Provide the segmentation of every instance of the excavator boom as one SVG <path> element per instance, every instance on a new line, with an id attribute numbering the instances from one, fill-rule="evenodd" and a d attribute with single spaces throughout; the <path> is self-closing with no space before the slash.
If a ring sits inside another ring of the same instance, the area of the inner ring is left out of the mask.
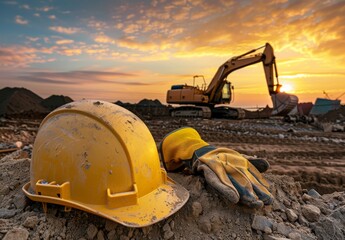
<path id="1" fill-rule="evenodd" d="M 226 80 L 228 75 L 233 72 L 240 69 L 257 63 L 262 62 L 265 74 L 268 90 L 273 102 L 273 110 L 272 114 L 277 115 L 285 115 L 297 105 L 298 101 L 297 96 L 280 92 L 281 85 L 279 83 L 273 47 L 267 42 L 264 46 L 251 50 L 243 54 L 231 58 L 220 66 L 212 79 L 206 90 L 193 86 L 183 85 L 175 85 L 167 94 L 167 103 L 186 104 L 193 104 L 199 106 L 208 106 L 212 108 L 216 105 L 230 103 L 231 99 L 230 83 Z M 264 48 L 263 52 L 256 52 L 263 48 Z"/>

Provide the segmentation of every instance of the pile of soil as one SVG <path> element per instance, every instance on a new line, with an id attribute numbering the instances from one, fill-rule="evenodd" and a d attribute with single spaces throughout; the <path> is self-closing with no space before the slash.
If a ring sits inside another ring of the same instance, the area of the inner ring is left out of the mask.
<path id="1" fill-rule="evenodd" d="M 50 111 L 51 111 L 65 104 L 69 103 L 73 101 L 70 97 L 61 95 L 53 95 L 47 98 L 42 101 L 41 100 L 41 105 L 43 106 Z"/>
<path id="2" fill-rule="evenodd" d="M 36 94 L 29 90 L 24 88 L 11 88 L 7 87 L 0 90 L 0 116 L 11 117 L 19 117 L 17 118 L 25 117 L 34 118 L 41 117 L 41 118 L 56 108 L 73 101 L 70 97 L 59 95 L 53 95 L 45 99 L 42 98 Z"/>
<path id="3" fill-rule="evenodd" d="M 191 126 L 198 130 L 204 140 L 213 145 L 228 147 L 245 154 L 266 158 L 272 166 L 264 176 L 271 182 L 271 191 L 275 199 L 274 204 L 259 210 L 250 209 L 242 205 L 232 205 L 211 188 L 207 184 L 202 176 L 186 175 L 179 173 L 169 173 L 170 177 L 184 186 L 190 193 L 190 199 L 182 209 L 172 216 L 154 225 L 143 228 L 128 228 L 103 218 L 74 209 L 70 212 L 64 212 L 64 207 L 48 204 L 48 213 L 44 213 L 41 204 L 27 199 L 20 188 L 30 179 L 30 162 L 32 146 L 40 121 L 21 119 L 16 120 L 0 119 L 1 144 L 23 141 L 23 148 L 10 154 L 2 155 L 0 159 L 0 238 L 9 239 L 132 239 L 280 239 L 284 238 L 295 239 L 345 239 L 345 195 L 344 191 L 345 183 L 345 133 L 327 133 L 307 124 L 297 123 L 285 123 L 280 119 L 245 120 L 239 121 L 195 119 L 148 118 L 144 120 L 158 144 L 167 133 L 180 127 Z"/>
<path id="4" fill-rule="evenodd" d="M 271 183 L 271 191 L 275 198 L 274 204 L 259 210 L 253 210 L 241 205 L 234 205 L 229 203 L 208 186 L 202 176 L 184 175 L 180 173 L 169 174 L 172 178 L 189 190 L 191 196 L 186 205 L 174 215 L 152 226 L 141 228 L 129 228 L 97 216 L 73 209 L 69 212 L 65 212 L 62 206 L 48 204 L 48 213 L 44 213 L 41 204 L 27 199 L 21 190 L 22 185 L 29 181 L 29 175 L 30 166 L 29 151 L 20 150 L 4 157 L 0 161 L 0 238 L 7 239 L 278 239 L 282 237 L 293 239 L 344 239 L 345 235 L 344 227 L 345 211 L 345 192 L 335 192 L 331 194 L 319 195 L 315 190 L 305 191 L 291 177 L 268 174 L 264 175 Z"/>
<path id="5" fill-rule="evenodd" d="M 38 113 L 42 113 L 47 112 L 47 109 L 40 104 L 43 99 L 31 91 L 24 88 L 10 88 L 8 87 L 0 90 L 0 116 L 3 115 L 24 114 L 29 112 Z"/>

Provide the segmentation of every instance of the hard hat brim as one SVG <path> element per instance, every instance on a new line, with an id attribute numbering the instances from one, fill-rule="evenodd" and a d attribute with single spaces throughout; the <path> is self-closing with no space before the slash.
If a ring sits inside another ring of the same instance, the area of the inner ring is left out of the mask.
<path id="1" fill-rule="evenodd" d="M 189 196 L 189 192 L 183 187 L 168 177 L 167 182 L 162 184 L 156 189 L 142 197 L 138 198 L 138 204 L 116 208 L 109 208 L 103 205 L 93 205 L 67 199 L 60 198 L 35 194 L 31 189 L 30 182 L 26 183 L 22 188 L 23 191 L 28 198 L 34 201 L 45 203 L 49 203 L 61 205 L 82 210 L 108 219 L 128 227 L 143 227 L 151 225 L 164 219 L 170 216 L 180 209 L 188 200 Z"/>

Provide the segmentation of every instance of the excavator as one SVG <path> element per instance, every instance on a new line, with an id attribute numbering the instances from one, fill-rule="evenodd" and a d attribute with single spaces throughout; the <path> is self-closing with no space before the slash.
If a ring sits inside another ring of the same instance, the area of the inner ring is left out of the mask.
<path id="1" fill-rule="evenodd" d="M 273 47 L 268 42 L 265 45 L 247 52 L 238 56 L 232 57 L 219 67 L 208 87 L 202 75 L 195 75 L 193 79 L 193 86 L 185 84 L 183 85 L 174 85 L 167 92 L 167 103 L 182 105 L 171 110 L 171 117 L 195 117 L 210 118 L 222 113 L 230 118 L 239 119 L 246 117 L 243 109 L 235 108 L 224 106 L 215 106 L 219 104 L 230 104 L 232 97 L 232 84 L 227 80 L 227 76 L 231 73 L 242 68 L 261 62 L 262 62 L 265 74 L 268 90 L 273 103 L 273 109 L 270 115 L 281 116 L 286 116 L 298 103 L 298 97 L 284 92 L 280 92 L 281 85 L 278 80 L 278 75 Z M 203 83 L 200 87 L 195 85 L 196 78 L 203 78 Z M 257 51 L 264 48 L 262 52 Z"/>

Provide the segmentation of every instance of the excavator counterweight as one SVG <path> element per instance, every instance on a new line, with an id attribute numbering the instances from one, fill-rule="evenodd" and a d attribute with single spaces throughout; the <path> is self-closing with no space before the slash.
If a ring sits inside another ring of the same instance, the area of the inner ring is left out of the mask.
<path id="1" fill-rule="evenodd" d="M 267 42 L 264 46 L 251 50 L 245 53 L 231 58 L 219 67 L 209 85 L 203 84 L 204 87 L 195 86 L 195 77 L 204 77 L 200 75 L 194 76 L 193 86 L 187 85 L 173 85 L 171 89 L 167 91 L 167 104 L 189 105 L 173 109 L 172 116 L 183 116 L 188 117 L 192 116 L 197 117 L 203 116 L 204 118 L 208 118 L 218 112 L 215 106 L 219 104 L 230 104 L 232 98 L 231 83 L 227 80 L 227 76 L 232 72 L 257 63 L 262 62 L 265 74 L 268 90 L 273 103 L 273 108 L 272 115 L 283 116 L 289 113 L 298 103 L 298 97 L 284 92 L 280 92 L 281 85 L 279 83 L 273 47 Z M 227 107 L 221 110 L 228 109 L 230 116 L 237 116 L 237 118 L 243 118 L 244 114 L 239 109 Z M 256 52 L 264 47 L 263 52 Z"/>

